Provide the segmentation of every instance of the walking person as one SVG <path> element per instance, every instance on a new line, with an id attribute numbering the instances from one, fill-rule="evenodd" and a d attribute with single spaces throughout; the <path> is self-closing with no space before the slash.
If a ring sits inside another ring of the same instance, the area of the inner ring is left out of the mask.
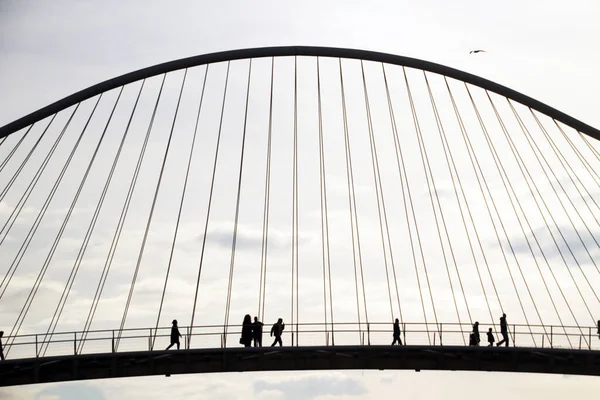
<path id="1" fill-rule="evenodd" d="M 262 345 L 263 323 L 259 321 L 257 317 L 254 317 L 253 327 L 252 331 L 253 337 L 254 347 L 262 347 Z"/>
<path id="2" fill-rule="evenodd" d="M 506 315 L 504 312 L 501 318 L 500 316 L 500 329 L 502 337 L 502 340 L 497 343 L 497 346 L 501 346 L 504 343 L 507 348 L 509 345 L 508 327 L 506 319 Z"/>
<path id="3" fill-rule="evenodd" d="M 399 319 L 396 318 L 394 323 L 393 326 L 393 340 L 392 345 L 396 344 L 397 341 L 398 345 L 402 345 L 402 343 L 400 337 L 401 332 L 400 330 Z"/>
<path id="4" fill-rule="evenodd" d="M 0 331 L 0 361 L 4 361 L 5 359 L 3 351 L 2 339 L 4 332 L 2 331 Z"/>
<path id="5" fill-rule="evenodd" d="M 169 350 L 175 343 L 177 346 L 178 351 L 180 348 L 180 342 L 179 338 L 183 336 L 180 333 L 178 328 L 178 324 L 177 320 L 172 320 L 172 325 L 170 337 L 170 345 L 165 350 Z"/>
<path id="6" fill-rule="evenodd" d="M 243 321 L 242 329 L 241 333 L 240 344 L 243 344 L 245 348 L 246 347 L 251 347 L 252 340 L 253 336 L 253 327 L 251 317 L 249 314 L 246 314 Z"/>
<path id="7" fill-rule="evenodd" d="M 469 345 L 472 346 L 479 346 L 480 340 L 479 327 L 479 323 L 477 320 L 473 325 L 473 329 L 471 334 L 470 336 Z"/>
<path id="8" fill-rule="evenodd" d="M 489 328 L 488 332 L 487 333 L 488 347 L 493 347 L 493 345 L 495 341 L 494 334 L 493 336 L 492 328 Z"/>
<path id="9" fill-rule="evenodd" d="M 271 346 L 272 347 L 274 347 L 278 342 L 281 347 L 282 345 L 282 341 L 281 336 L 285 327 L 285 325 L 283 322 L 282 318 L 279 318 L 277 322 L 273 325 L 270 332 L 270 337 L 275 336 L 275 339 Z"/>

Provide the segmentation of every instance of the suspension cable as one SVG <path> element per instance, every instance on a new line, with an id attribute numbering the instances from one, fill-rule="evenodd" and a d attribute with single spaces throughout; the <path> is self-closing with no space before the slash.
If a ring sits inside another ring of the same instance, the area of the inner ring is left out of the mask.
<path id="1" fill-rule="evenodd" d="M 130 306 L 134 291 L 146 244 L 149 231 L 152 221 L 156 204 L 162 181 L 171 143 L 180 105 L 183 92 L 187 76 L 188 69 L 186 67 L 184 74 L 174 115 L 166 147 L 164 153 L 160 172 L 154 194 L 151 207 L 142 242 L 138 256 L 128 296 L 115 346 L 118 347 L 124 326 L 128 315 L 128 311 Z"/>
<path id="2" fill-rule="evenodd" d="M 250 92 L 252 65 L 252 58 L 249 61 L 245 107 L 241 150 L 240 157 L 238 180 L 235 214 L 230 262 L 229 277 L 225 315 L 224 326 L 224 333 L 226 337 L 230 314 L 231 298 L 233 283 L 236 249 L 238 228 L 240 204 L 243 173 L 245 149 L 246 142 L 247 126 L 248 111 Z"/>
<path id="3" fill-rule="evenodd" d="M 425 303 L 421 287 L 421 281 L 418 270 L 415 248 L 408 209 L 406 192 L 405 189 L 405 182 L 409 192 L 408 180 L 404 163 L 403 155 L 399 140 L 395 114 L 392 103 L 387 78 L 385 71 L 385 67 L 383 67 L 384 71 L 384 80 L 386 88 L 386 95 L 387 101 L 393 140 L 394 140 L 394 149 L 401 190 L 404 209 L 404 214 L 406 218 L 406 225 L 408 230 L 409 240 L 415 273 L 422 310 L 426 326 L 428 326 L 427 313 L 426 314 Z M 429 343 L 431 343 L 431 338 L 427 335 Z"/>
<path id="4" fill-rule="evenodd" d="M 294 57 L 294 82 L 293 105 L 293 138 L 292 183 L 292 223 L 291 264 L 291 313 L 292 347 L 294 344 L 294 339 L 295 299 L 295 283 L 296 277 L 295 270 L 297 266 L 296 262 L 297 258 L 295 257 L 297 251 L 295 239 L 296 229 L 296 210 L 297 168 L 297 102 L 297 57 Z M 323 283 L 324 295 L 325 297 L 325 270 L 323 268 Z M 327 321 L 326 310 L 325 313 L 325 333 L 327 338 Z M 324 298 L 325 303 L 326 305 L 326 299 Z"/>
<path id="5" fill-rule="evenodd" d="M 96 102 L 92 111 L 59 175 L 56 180 L 24 242 L 11 265 L 12 272 L 5 287 L 0 294 L 0 298 L 3 296 L 22 259 L 45 216 L 51 202 L 59 187 L 85 132 L 93 116 L 102 97 L 102 93 Z M 59 231 L 51 249 L 36 279 L 18 316 L 9 336 L 13 337 L 11 343 L 11 347 L 24 321 L 35 296 L 47 269 L 49 261 L 64 230 L 66 223 L 63 223 Z M 83 179 L 75 199 L 77 199 L 82 186 L 87 178 L 87 173 Z M 67 215 L 66 222 L 71 214 L 74 207 L 74 203 L 72 203 Z M 92 167 L 90 162 L 88 168 Z M 6 353 L 8 356 L 9 348 Z M 102 141 L 100 140 L 98 147 Z"/>
<path id="6" fill-rule="evenodd" d="M 569 220 L 574 232 L 576 233 L 585 251 L 598 273 L 600 273 L 600 270 L 597 265 L 589 250 L 580 234 L 560 197 L 553 184 L 551 182 L 551 185 L 566 215 Z M 569 195 L 560 181 L 544 156 L 542 156 L 548 165 L 553 176 L 581 221 L 584 225 L 589 234 L 598 247 L 600 247 L 600 245 L 593 234 Z M 549 136 L 544 127 L 530 108 L 530 111 L 546 138 Z M 600 299 L 586 277 L 586 280 L 590 286 L 597 300 L 600 302 Z M 580 271 L 585 275 L 580 267 Z"/>
<path id="7" fill-rule="evenodd" d="M 547 141 L 551 144 L 551 147 L 557 158 L 565 170 L 571 182 L 575 188 L 586 207 L 598 225 L 600 225 L 600 222 L 590 207 L 586 199 L 586 197 L 590 198 L 596 207 L 597 210 L 600 210 L 600 207 L 586 187 L 581 181 L 578 174 L 573 169 L 570 162 L 566 158 L 559 149 L 557 145 L 547 131 L 543 126 L 542 131 L 546 137 Z M 585 196 L 581 191 L 576 183 L 575 180 L 584 188 Z M 565 134 L 555 120 L 552 120 L 565 137 Z M 544 125 L 540 123 L 540 128 Z M 600 247 L 597 241 L 596 244 Z M 575 179 L 573 179 L 573 175 Z"/>
<path id="8" fill-rule="evenodd" d="M 434 318 L 436 326 L 439 326 L 437 314 L 429 277 L 429 275 L 426 263 L 421 239 L 413 203 L 408 179 L 403 160 L 402 162 L 402 166 L 406 181 L 407 190 L 411 212 L 414 224 L 420 256 L 424 271 L 427 285 L 433 310 Z M 413 118 L 413 123 L 415 127 L 415 131 L 418 131 L 418 122 L 416 116 L 416 112 L 408 78 L 407 77 L 406 70 L 403 66 L 403 74 L 407 90 L 407 94 L 409 101 Z M 431 343 L 429 336 L 429 327 L 426 321 L 428 339 Z M 399 145 L 398 149 L 402 149 Z"/>
<path id="9" fill-rule="evenodd" d="M 298 279 L 298 228 L 298 125 L 297 76 L 297 57 L 294 57 L 294 99 L 293 144 L 293 180 L 292 211 L 292 250 L 291 254 L 292 276 L 292 329 L 294 329 L 294 318 L 296 321 L 295 331 L 296 344 L 298 344 L 298 313 L 299 303 L 298 290 L 299 286 Z M 296 296 L 295 301 L 296 309 L 294 310 L 294 289 Z M 292 334 L 292 346 L 294 341 Z M 296 285 L 294 288 L 294 279 Z M 318 65 L 318 56 L 317 63 Z"/>
<path id="10" fill-rule="evenodd" d="M 484 261 L 499 306 L 502 311 L 503 308 L 502 303 L 494 280 L 493 279 L 490 266 L 482 244 L 478 229 L 465 192 L 453 155 L 446 136 L 444 134 L 445 146 L 448 150 L 448 152 L 452 165 L 456 175 L 462 197 L 465 204 L 471 225 L 475 233 L 479 249 Z M 457 195 L 457 200 L 467 235 L 471 248 L 471 252 L 486 301 L 488 304 L 488 310 L 493 321 L 487 295 L 480 272 L 477 261 L 468 230 L 464 221 L 464 214 Z M 463 138 L 468 135 L 461 115 L 446 77 L 444 77 L 446 87 L 453 106 L 453 108 L 459 127 L 461 133 Z M 467 151 L 470 157 L 470 154 L 467 146 Z"/>
<path id="11" fill-rule="evenodd" d="M 86 123 L 62 169 L 54 183 L 52 188 L 36 217 L 33 224 L 27 234 L 25 239 L 12 262 L 2 284 L 5 284 L 0 293 L 0 299 L 3 297 L 27 250 L 40 225 L 55 194 L 69 166 L 74 154 L 78 147 L 90 121 L 102 96 L 100 95 Z M 0 246 L 10 232 L 10 226 L 4 238 L 0 242 Z M 22 309 L 20 315 L 21 315 L 26 306 L 31 295 L 31 291 L 28 299 Z M 11 331 L 12 333 L 15 329 L 15 327 L 19 322 L 20 316 Z"/>
<path id="12" fill-rule="evenodd" d="M 341 88 L 342 111 L 344 126 L 345 153 L 346 159 L 346 166 L 348 185 L 349 207 L 352 233 L 354 265 L 355 271 L 355 280 L 356 278 L 356 255 L 358 255 L 358 261 L 360 272 L 360 279 L 362 287 L 365 321 L 367 325 L 367 329 L 369 329 L 369 323 L 367 302 L 365 286 L 363 262 L 362 261 L 362 251 L 360 237 L 359 221 L 357 216 L 354 177 L 351 151 L 348 122 L 347 114 L 345 90 L 342 63 L 340 58 L 338 58 L 339 69 Z M 356 252 L 354 245 L 354 233 L 356 233 Z M 359 325 L 360 327 L 360 312 L 358 309 Z M 359 303 L 358 298 L 358 290 L 357 293 L 357 308 Z"/>
<path id="13" fill-rule="evenodd" d="M 484 134 L 491 152 L 497 169 L 500 175 L 505 189 L 508 195 L 510 203 L 533 260 L 539 273 L 547 293 L 561 323 L 563 325 L 561 320 L 553 298 L 543 275 L 529 238 L 526 233 L 513 199 L 514 196 L 517 205 L 523 216 L 526 224 L 543 256 L 547 260 L 535 233 L 524 210 L 513 186 L 511 180 L 502 163 L 493 143 L 490 139 L 486 128 Z M 488 92 L 486 90 L 486 94 L 495 114 L 502 131 L 508 142 L 516 162 L 526 183 L 529 184 L 512 147 L 512 141 L 509 137 L 506 127 L 499 113 Z M 540 313 L 531 293 L 530 289 L 510 240 L 504 229 L 508 242 L 518 267 L 520 274 L 534 306 L 538 318 L 542 321 Z M 543 329 L 548 336 L 545 328 Z"/>
<path id="14" fill-rule="evenodd" d="M 4 160 L 0 165 L 0 173 L 8 163 L 14 154 L 18 149 L 24 140 L 32 129 L 34 127 L 35 123 L 33 123 L 27 130 L 15 145 Z M 4 142 L 3 140 L 2 143 Z"/>
<path id="15" fill-rule="evenodd" d="M 170 274 L 175 246 L 178 236 L 184 200 L 187 192 L 187 187 L 195 146 L 198 128 L 199 120 L 203 102 L 209 65 L 207 65 L 205 71 L 202 89 L 196 119 L 195 125 L 186 171 L 177 217 L 175 230 L 173 236 L 169 257 L 169 260 L 165 276 L 165 280 L 161 296 L 161 299 L 157 316 L 154 333 L 152 340 L 152 345 L 151 347 L 153 350 L 155 342 L 165 297 L 168 282 Z M 188 344 L 190 339 L 189 337 L 188 337 Z"/>
<path id="16" fill-rule="evenodd" d="M 89 174 L 105 136 L 115 111 L 118 105 L 124 88 L 122 86 L 117 97 L 99 140 L 76 193 L 71 205 L 48 255 L 43 265 L 42 269 L 41 278 L 34 292 L 34 298 L 37 293 L 38 289 L 58 246 L 60 240 L 69 221 L 73 211 L 77 203 L 82 190 L 87 180 Z M 70 288 L 71 281 L 74 271 L 74 267 L 71 271 L 60 298 L 52 318 L 47 332 L 44 336 L 43 343 L 47 340 L 50 327 L 54 324 L 58 311 L 61 306 L 63 299 L 65 299 L 65 294 L 68 287 Z M 85 236 L 82 244 L 85 242 Z M 29 310 L 30 303 L 27 310 Z M 48 345 L 46 342 L 46 349 Z"/>
<path id="17" fill-rule="evenodd" d="M 321 83 L 319 58 L 317 56 L 317 73 L 318 113 L 318 120 L 319 126 L 318 135 L 319 139 L 320 167 L 321 199 L 321 214 L 322 234 L 323 256 L 323 266 L 326 267 L 328 279 L 329 299 L 330 314 L 332 338 L 332 343 L 334 343 L 334 321 L 333 306 L 332 289 L 331 266 L 329 231 L 329 225 L 326 178 L 326 169 L 323 130 L 322 115 Z"/>
<path id="18" fill-rule="evenodd" d="M 589 162 L 583 155 L 579 149 L 569 137 L 563 129 L 558 123 L 558 121 L 552 120 L 570 146 L 573 151 L 576 155 L 598 188 L 600 188 L 600 176 L 594 169 Z M 598 205 L 592 196 L 592 200 L 598 208 Z"/>
<path id="19" fill-rule="evenodd" d="M 96 311 L 100 301 L 112 264 L 121 235 L 125 221 L 127 217 L 133 194 L 135 190 L 141 167 L 145 157 L 147 146 L 155 119 L 158 107 L 162 94 L 167 74 L 163 74 L 163 78 L 161 84 L 146 133 L 130 183 L 127 194 L 122 207 L 121 212 L 102 271 L 84 326 L 82 339 L 80 342 L 79 353 L 81 353 L 86 342 L 88 333 L 95 316 Z M 127 129 L 129 129 L 133 116 L 131 114 Z"/>
<path id="20" fill-rule="evenodd" d="M 462 209 L 456 191 L 456 186 L 448 158 L 445 141 L 446 137 L 445 131 L 427 76 L 428 75 L 424 73 L 425 82 L 427 87 L 430 100 L 436 121 L 436 125 L 444 153 L 448 172 L 452 180 L 457 201 L 462 217 Z M 445 220 L 444 214 L 438 194 L 436 189 L 435 194 L 436 202 L 440 211 L 441 219 L 448 242 L 450 248 L 450 252 L 459 282 L 470 323 L 473 323 L 470 309 L 468 304 L 462 279 L 450 237 Z M 463 216 L 462 220 L 471 248 L 472 253 L 473 250 L 466 223 Z M 491 308 L 486 294 L 485 296 L 486 303 L 491 320 L 493 320 Z M 433 185 L 435 188 L 435 183 L 433 179 L 433 174 L 430 173 Z M 479 275 L 479 268 L 475 260 L 475 263 Z M 463 343 L 465 340 L 464 335 L 463 337 Z"/>
<path id="21" fill-rule="evenodd" d="M 510 101 L 508 101 L 515 116 L 525 134 L 525 136 L 530 147 L 548 182 L 551 182 L 550 178 L 543 165 L 542 160 L 546 162 L 548 168 L 552 173 L 552 170 L 545 157 L 531 136 L 529 130 L 516 110 Z M 578 270 L 582 270 L 581 266 L 563 233 L 556 221 L 545 200 L 534 181 L 534 186 L 543 205 L 555 228 L 558 232 L 572 257 L 578 266 Z M 579 294 L 592 320 L 594 320 L 594 317 L 579 287 L 575 279 L 561 248 L 556 240 L 554 233 L 549 228 L 549 232 L 565 266 L 565 267 Z M 547 226 L 548 225 L 543 213 L 541 213 Z M 553 191 L 559 200 L 560 200 L 555 190 Z M 582 272 L 589 285 L 586 275 Z M 593 292 L 593 288 L 590 284 L 590 287 Z M 538 152 L 542 159 L 538 156 Z"/>
<path id="22" fill-rule="evenodd" d="M 58 114 L 54 114 L 47 125 L 42 133 L 38 138 L 23 161 L 4 188 L 0 194 L 0 202 L 2 202 L 5 196 L 8 192 L 22 171 L 29 160 L 31 156 L 44 136 L 50 126 Z"/>
<path id="23" fill-rule="evenodd" d="M 370 154 L 374 183 L 376 191 L 376 195 L 381 244 L 383 254 L 389 304 L 390 308 L 390 316 L 392 323 L 394 320 L 394 313 L 392 304 L 391 287 L 390 283 L 388 261 L 385 237 L 387 237 L 390 253 L 392 252 L 387 219 L 387 213 L 385 205 L 385 201 L 381 179 L 378 156 L 375 142 L 371 111 L 364 69 L 364 63 L 361 59 L 361 69 L 363 92 L 367 122 L 367 128 L 370 146 Z M 385 221 L 386 231 L 387 235 L 384 234 L 382 215 L 382 208 Z M 395 269 L 394 274 L 395 277 Z"/>
<path id="24" fill-rule="evenodd" d="M 219 126 L 215 151 L 211 182 L 204 231 L 198 270 L 193 307 L 191 316 L 190 329 L 193 331 L 195 314 L 197 303 L 201 275 L 206 245 L 206 239 L 208 232 L 208 228 L 212 203 L 216 171 L 220 146 L 220 142 L 222 130 L 225 104 L 229 79 L 230 61 L 227 61 L 227 69 L 223 93 L 221 109 Z M 191 331 L 189 335 L 193 335 Z"/>
<path id="25" fill-rule="evenodd" d="M 443 240 L 437 213 L 432 192 L 436 194 L 435 195 L 440 212 L 442 225 L 445 231 L 450 248 L 452 258 L 453 256 L 452 245 L 447 231 L 443 213 L 436 188 L 435 181 L 429 160 L 429 158 L 424 140 L 418 115 L 412 96 L 412 92 L 407 82 L 407 89 L 409 94 L 409 98 L 411 106 L 411 110 L 421 157 L 421 162 L 426 180 L 430 203 L 433 214 L 439 241 L 442 253 L 455 309 L 459 325 L 462 326 L 462 323 L 454 290 L 454 286 L 452 282 L 448 260 Z M 429 89 L 428 80 L 423 70 L 424 79 Z M 436 117 L 436 124 L 440 123 Z M 432 96 L 431 91 L 428 95 Z M 467 304 L 465 296 L 465 304 Z M 463 335 L 463 342 L 465 340 Z"/>
<path id="26" fill-rule="evenodd" d="M 536 184 L 516 145 L 508 133 L 508 131 L 495 105 L 490 96 L 486 91 L 487 96 L 493 108 L 512 153 L 523 176 L 533 199 L 545 223 L 546 228 L 551 232 L 550 228 L 536 198 L 529 181 L 532 182 L 539 194 Z M 546 264 L 552 275 L 557 286 L 562 294 L 562 290 L 553 272 L 548 259 L 530 223 L 526 213 L 524 211 L 513 187 L 507 177 L 511 190 L 524 217 L 527 225 L 543 257 Z M 563 329 L 564 327 L 561 316 L 543 275 L 528 239 L 526 238 L 528 246 L 546 290 Z M 519 222 L 523 235 L 525 233 L 520 221 Z M 563 299 L 566 301 L 563 294 Z M 570 308 L 567 301 L 567 306 Z M 570 340 L 567 336 L 570 345 Z M 565 328 L 565 334 L 567 333 Z"/>
<path id="27" fill-rule="evenodd" d="M 258 312 L 259 321 L 264 319 L 264 305 L 265 301 L 267 264 L 268 244 L 269 213 L 270 197 L 270 178 L 271 156 L 272 120 L 273 122 L 273 97 L 274 75 L 274 59 L 272 56 L 271 61 L 270 92 L 269 105 L 269 117 L 267 139 L 266 166 L 265 169 L 265 180 L 262 235 L 261 246 L 261 267 L 259 287 Z"/>
<path id="28" fill-rule="evenodd" d="M 487 212 L 493 227 L 497 242 L 502 254 L 504 262 L 512 284 L 525 321 L 528 326 L 535 346 L 537 347 L 536 341 L 530 326 L 521 296 L 517 288 L 515 280 L 507 258 L 506 251 L 502 245 L 496 222 L 494 218 L 487 198 L 484 193 L 487 193 L 500 224 L 502 230 L 519 269 L 520 271 L 520 265 L 516 257 L 512 243 L 509 238 L 488 184 L 482 168 L 469 136 L 462 137 L 472 154 L 471 162 L 485 203 Z M 464 86 L 470 99 L 484 137 L 489 141 L 486 128 L 482 120 L 481 116 L 467 85 Z M 498 171 L 504 183 L 503 176 L 498 168 Z M 496 163 L 496 159 L 492 150 L 492 157 Z M 491 151 L 491 147 L 488 141 L 488 145 Z M 477 172 L 481 175 L 481 180 Z M 481 183 L 483 180 L 483 186 Z"/>
<path id="29" fill-rule="evenodd" d="M 19 216 L 29 198 L 29 197 L 35 188 L 42 174 L 44 173 L 45 169 L 62 139 L 81 103 L 78 103 L 74 109 L 54 143 L 52 147 L 48 153 L 21 197 L 14 208 L 3 226 L 0 230 L 0 235 L 4 232 L 5 234 L 0 241 L 1 246 L 8 235 L 12 227 Z M 4 283 L 5 277 L 0 285 L 1 288 Z"/>
<path id="30" fill-rule="evenodd" d="M 120 158 L 124 144 L 129 132 L 129 124 L 128 124 L 120 142 L 119 146 L 99 200 L 81 246 L 79 250 L 71 271 L 68 282 L 64 289 L 54 314 L 57 315 L 56 319 L 53 318 L 54 324 L 50 323 L 44 339 L 44 343 L 49 335 L 50 337 L 43 354 L 47 351 L 49 342 L 50 342 L 60 319 L 81 265 L 101 211 L 117 164 Z M 142 90 L 144 86 L 145 80 L 143 80 L 138 93 L 129 121 L 131 121 L 137 107 Z M 122 86 L 121 93 L 124 88 Z"/>

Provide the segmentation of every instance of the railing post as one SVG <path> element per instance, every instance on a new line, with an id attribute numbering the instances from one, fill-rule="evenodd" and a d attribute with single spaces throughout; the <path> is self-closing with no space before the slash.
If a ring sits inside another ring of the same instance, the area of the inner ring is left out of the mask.
<path id="1" fill-rule="evenodd" d="M 513 327 L 513 347 L 516 347 L 516 329 L 514 324 Z"/>
<path id="2" fill-rule="evenodd" d="M 402 329 L 404 340 L 404 345 L 406 345 L 406 323 L 403 323 L 403 331 Z"/>
<path id="3" fill-rule="evenodd" d="M 553 348 L 553 326 L 550 326 L 550 347 Z"/>
<path id="4" fill-rule="evenodd" d="M 332 321 L 332 331 L 331 329 L 332 337 L 332 345 L 335 346 L 335 340 L 334 329 L 334 325 Z"/>
<path id="5" fill-rule="evenodd" d="M 370 336 L 370 323 L 367 323 L 367 331 L 368 345 L 371 345 Z"/>
<path id="6" fill-rule="evenodd" d="M 152 328 L 149 328 L 148 346 L 148 350 L 151 351 L 152 351 Z"/>
<path id="7" fill-rule="evenodd" d="M 589 346 L 589 350 L 591 350 L 592 336 L 592 329 L 593 328 L 589 327 L 589 340 L 588 344 Z"/>
<path id="8" fill-rule="evenodd" d="M 74 355 L 77 355 L 77 350 L 76 346 L 77 338 L 77 334 L 78 333 L 74 332 L 74 343 L 73 341 L 74 347 Z"/>
<path id="9" fill-rule="evenodd" d="M 39 355 L 38 348 L 38 336 L 36 333 L 35 338 L 35 345 L 36 359 Z"/>
<path id="10" fill-rule="evenodd" d="M 546 335 L 542 334 L 541 347 L 544 348 L 545 342 L 545 336 Z"/>
<path id="11" fill-rule="evenodd" d="M 112 353 L 115 353 L 115 333 L 113 329 L 112 332 Z"/>
<path id="12" fill-rule="evenodd" d="M 443 323 L 440 323 L 440 346 L 443 346 Z"/>
<path id="13" fill-rule="evenodd" d="M 186 349 L 190 349 L 191 330 L 191 329 L 192 328 L 188 326 L 187 328 L 186 343 Z"/>

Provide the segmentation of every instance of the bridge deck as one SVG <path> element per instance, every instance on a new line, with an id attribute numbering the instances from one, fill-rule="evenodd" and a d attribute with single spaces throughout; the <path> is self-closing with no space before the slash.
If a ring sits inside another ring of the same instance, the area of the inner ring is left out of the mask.
<path id="1" fill-rule="evenodd" d="M 31 358 L 0 362 L 0 386 L 6 386 L 64 381 L 157 375 L 169 376 L 174 374 L 219 372 L 366 369 L 492 371 L 571 374 L 580 375 L 600 375 L 600 351 L 584 350 L 506 347 L 496 348 L 453 346 L 332 346 L 324 347 L 241 348 L 152 351 Z"/>

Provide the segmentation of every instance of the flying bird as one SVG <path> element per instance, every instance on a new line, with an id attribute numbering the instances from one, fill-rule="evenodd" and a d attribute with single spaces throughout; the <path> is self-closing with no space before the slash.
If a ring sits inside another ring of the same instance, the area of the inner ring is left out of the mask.
<path id="1" fill-rule="evenodd" d="M 487 52 L 485 50 L 477 49 L 479 50 L 474 50 L 470 51 L 469 55 L 470 54 L 475 54 L 483 52 Z"/>

